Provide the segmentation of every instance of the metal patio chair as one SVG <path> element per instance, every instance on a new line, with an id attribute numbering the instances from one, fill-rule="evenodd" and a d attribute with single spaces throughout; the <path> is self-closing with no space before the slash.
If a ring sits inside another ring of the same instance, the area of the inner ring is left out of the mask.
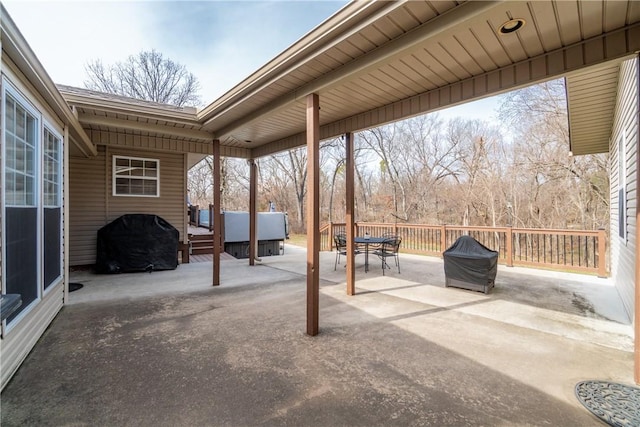
<path id="1" fill-rule="evenodd" d="M 390 267 L 387 262 L 387 258 L 393 257 L 399 273 L 400 273 L 399 252 L 400 245 L 402 240 L 400 236 L 393 236 L 385 239 L 381 244 L 373 253 L 374 255 L 378 256 L 381 260 L 383 275 L 385 275 L 385 269 Z"/>
<path id="2" fill-rule="evenodd" d="M 340 262 L 340 256 L 347 256 L 347 246 L 346 233 L 339 233 L 334 236 L 334 244 L 336 251 L 336 257 L 334 265 L 334 272 L 337 268 L 337 266 Z M 357 255 L 362 252 L 356 247 L 353 254 Z"/>

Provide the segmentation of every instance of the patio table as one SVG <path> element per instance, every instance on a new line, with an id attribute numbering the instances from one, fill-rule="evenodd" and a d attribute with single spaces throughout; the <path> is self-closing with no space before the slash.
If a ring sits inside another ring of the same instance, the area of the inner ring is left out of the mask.
<path id="1" fill-rule="evenodd" d="M 354 238 L 354 243 L 365 246 L 365 272 L 368 272 L 368 265 L 369 245 L 379 245 L 386 240 L 382 237 L 369 237 L 359 236 Z"/>

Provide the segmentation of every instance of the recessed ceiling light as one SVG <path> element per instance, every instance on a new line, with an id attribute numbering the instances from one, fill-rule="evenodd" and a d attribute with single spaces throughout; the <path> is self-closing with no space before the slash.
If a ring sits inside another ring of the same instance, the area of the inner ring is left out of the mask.
<path id="1" fill-rule="evenodd" d="M 524 26 L 525 24 L 525 20 L 520 18 L 515 18 L 517 19 L 512 19 L 506 22 L 500 26 L 499 31 L 502 34 L 509 34 L 514 32 L 518 30 Z"/>

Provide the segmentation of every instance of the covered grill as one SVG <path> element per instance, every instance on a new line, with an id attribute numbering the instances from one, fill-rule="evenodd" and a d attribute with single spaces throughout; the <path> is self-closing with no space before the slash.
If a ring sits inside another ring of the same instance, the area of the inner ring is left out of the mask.
<path id="1" fill-rule="evenodd" d="M 445 276 L 446 278 L 445 287 L 455 287 L 487 293 L 493 288 L 497 270 L 498 252 L 489 249 L 470 236 L 461 236 L 443 253 Z"/>
<path id="2" fill-rule="evenodd" d="M 97 246 L 96 273 L 114 273 L 176 269 L 178 264 L 177 258 L 179 231 L 164 219 L 156 215 L 138 214 L 130 214 L 122 216 L 103 227 L 98 231 Z"/>

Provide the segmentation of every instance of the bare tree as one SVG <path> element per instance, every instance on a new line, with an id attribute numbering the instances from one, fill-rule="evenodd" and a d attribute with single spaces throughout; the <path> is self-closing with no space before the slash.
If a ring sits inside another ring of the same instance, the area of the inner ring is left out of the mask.
<path id="1" fill-rule="evenodd" d="M 605 226 L 609 219 L 609 204 L 608 154 L 601 154 L 572 157 L 569 152 L 569 135 L 566 96 L 564 80 L 559 79 L 509 93 L 504 98 L 500 108 L 501 119 L 510 126 L 514 142 L 514 176 L 520 176 L 517 192 L 527 194 L 526 201 L 521 201 L 516 215 L 521 225 L 540 227 L 560 227 L 579 226 L 586 229 L 591 229 Z"/>
<path id="2" fill-rule="evenodd" d="M 131 55 L 124 61 L 109 65 L 104 65 L 100 59 L 89 62 L 85 67 L 88 77 L 83 84 L 89 89 L 151 101 L 179 106 L 195 106 L 201 103 L 198 93 L 200 88 L 197 78 L 182 65 L 167 58 L 155 50 L 142 51 L 136 55 Z"/>

